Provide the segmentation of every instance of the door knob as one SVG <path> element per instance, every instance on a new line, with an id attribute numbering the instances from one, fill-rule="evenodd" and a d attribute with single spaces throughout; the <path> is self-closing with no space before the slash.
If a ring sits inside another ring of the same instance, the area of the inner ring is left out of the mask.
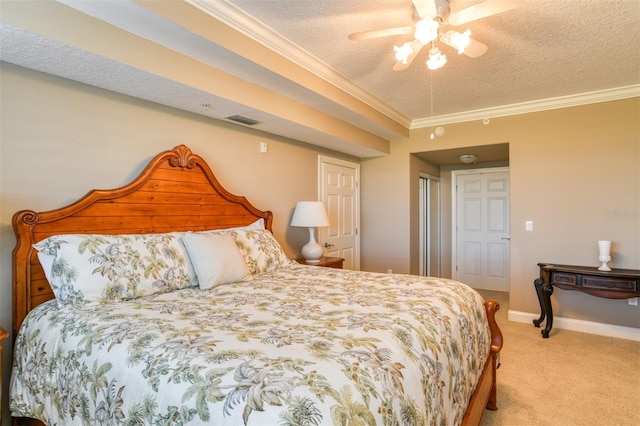
<path id="1" fill-rule="evenodd" d="M 334 246 L 334 244 L 330 244 L 326 242 L 324 244 L 325 249 L 326 248 L 333 248 Z"/>

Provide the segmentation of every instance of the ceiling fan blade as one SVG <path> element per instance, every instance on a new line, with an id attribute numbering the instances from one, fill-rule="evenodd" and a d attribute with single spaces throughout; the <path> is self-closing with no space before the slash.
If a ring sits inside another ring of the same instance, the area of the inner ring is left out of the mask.
<path id="1" fill-rule="evenodd" d="M 449 16 L 448 23 L 455 26 L 460 25 L 510 10 L 517 8 L 523 4 L 523 0 L 486 0 L 482 2 L 453 13 Z"/>
<path id="2" fill-rule="evenodd" d="M 463 53 L 464 54 L 469 57 L 474 58 L 480 57 L 486 53 L 488 49 L 487 45 L 473 39 L 470 39 L 470 42 Z"/>
<path id="3" fill-rule="evenodd" d="M 451 6 L 451 13 L 454 13 L 459 11 L 486 1 L 487 0 L 453 0 Z"/>
<path id="4" fill-rule="evenodd" d="M 399 27 L 382 29 L 359 32 L 353 33 L 348 36 L 349 40 L 355 41 L 367 39 L 378 38 L 390 36 L 395 35 L 404 35 L 412 33 L 413 27 L 411 26 L 407 26 L 405 27 Z"/>
<path id="5" fill-rule="evenodd" d="M 406 64 L 402 61 L 397 61 L 393 68 L 394 71 L 400 71 L 408 68 L 411 64 L 422 48 L 423 44 L 416 40 L 412 41 L 413 47 L 413 52 L 407 57 Z"/>
<path id="6" fill-rule="evenodd" d="M 413 8 L 417 14 L 419 19 L 416 20 L 432 19 L 436 19 L 440 22 L 446 21 L 451 11 L 450 0 L 412 0 Z"/>
<path id="7" fill-rule="evenodd" d="M 437 14 L 435 0 L 413 0 L 413 4 L 421 20 L 426 18 L 430 19 L 436 16 Z"/>
<path id="8" fill-rule="evenodd" d="M 488 48 L 486 45 L 469 37 L 470 33 L 469 29 L 463 34 L 454 30 L 450 30 L 441 34 L 439 40 L 443 43 L 454 49 L 458 50 L 459 53 L 462 53 L 471 58 L 476 58 L 483 55 L 487 52 Z M 460 43 L 464 50 L 460 52 Z M 469 40 L 465 46 L 464 40 Z"/>

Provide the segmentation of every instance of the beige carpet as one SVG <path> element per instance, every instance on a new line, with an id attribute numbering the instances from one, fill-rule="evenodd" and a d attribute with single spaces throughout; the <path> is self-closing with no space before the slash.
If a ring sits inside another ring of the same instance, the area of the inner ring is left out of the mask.
<path id="1" fill-rule="evenodd" d="M 508 293 L 480 290 L 481 295 L 487 299 L 497 300 L 501 306 L 496 318 L 504 336 L 504 343 L 500 358 L 501 366 L 498 370 L 498 411 L 485 411 L 481 425 L 548 426 L 566 426 L 573 425 L 606 426 L 640 425 L 640 342 L 606 337 L 554 328 L 550 338 L 543 339 L 539 330 L 532 325 L 507 321 Z"/>

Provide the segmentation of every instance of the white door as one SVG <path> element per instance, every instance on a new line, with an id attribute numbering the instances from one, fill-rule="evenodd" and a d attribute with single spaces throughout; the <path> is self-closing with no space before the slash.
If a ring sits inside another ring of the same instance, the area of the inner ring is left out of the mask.
<path id="1" fill-rule="evenodd" d="M 509 220 L 509 169 L 499 169 L 487 169 L 454 173 L 455 178 L 456 204 L 454 216 L 454 248 L 454 278 L 475 288 L 509 292 L 510 225 Z"/>
<path id="2" fill-rule="evenodd" d="M 360 265 L 359 250 L 359 237 L 358 233 L 359 223 L 359 164 L 324 156 L 319 156 L 319 199 L 324 202 L 328 212 L 330 223 L 329 227 L 319 228 L 319 241 L 325 248 L 325 255 L 344 258 L 344 269 L 359 270 Z"/>

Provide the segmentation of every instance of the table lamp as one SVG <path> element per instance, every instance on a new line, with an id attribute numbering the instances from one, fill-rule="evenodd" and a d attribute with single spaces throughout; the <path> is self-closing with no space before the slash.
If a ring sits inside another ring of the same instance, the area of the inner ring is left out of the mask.
<path id="1" fill-rule="evenodd" d="M 309 242 L 303 246 L 301 253 L 307 263 L 318 263 L 323 254 L 323 247 L 316 241 L 315 234 L 315 227 L 329 226 L 329 221 L 326 209 L 323 203 L 319 201 L 301 201 L 297 203 L 291 222 L 291 226 L 298 227 L 308 227 L 309 231 Z"/>

